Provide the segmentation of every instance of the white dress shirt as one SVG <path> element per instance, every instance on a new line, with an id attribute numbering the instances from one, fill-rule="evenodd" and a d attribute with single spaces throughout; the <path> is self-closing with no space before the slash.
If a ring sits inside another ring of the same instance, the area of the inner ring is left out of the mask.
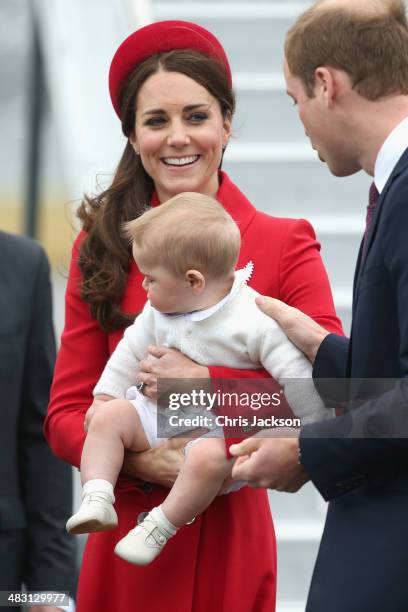
<path id="1" fill-rule="evenodd" d="M 374 181 L 380 195 L 399 160 L 408 146 L 408 117 L 403 120 L 393 129 L 384 142 L 380 150 L 376 159 L 374 173 Z"/>

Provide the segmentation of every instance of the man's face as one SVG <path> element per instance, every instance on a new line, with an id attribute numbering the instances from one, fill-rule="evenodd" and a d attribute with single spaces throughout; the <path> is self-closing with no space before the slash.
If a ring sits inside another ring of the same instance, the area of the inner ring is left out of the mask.
<path id="1" fill-rule="evenodd" d="M 312 148 L 317 152 L 319 159 L 327 164 L 331 172 L 336 176 L 350 176 L 361 169 L 356 158 L 352 135 L 348 137 L 346 124 L 339 105 L 333 102 L 327 82 L 319 79 L 316 83 L 313 97 L 309 97 L 300 79 L 292 74 L 285 60 L 284 71 L 287 90 L 287 94 L 292 98 L 298 110 L 299 117 L 305 129 L 305 133 L 311 143 Z M 328 70 L 326 75 L 331 78 Z"/>

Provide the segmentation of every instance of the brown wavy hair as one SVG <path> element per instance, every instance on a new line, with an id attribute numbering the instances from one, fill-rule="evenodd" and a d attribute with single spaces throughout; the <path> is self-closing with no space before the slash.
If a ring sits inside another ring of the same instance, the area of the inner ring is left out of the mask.
<path id="1" fill-rule="evenodd" d="M 121 311 L 120 304 L 130 268 L 131 260 L 131 249 L 127 240 L 122 234 L 123 224 L 139 216 L 150 203 L 154 187 L 153 181 L 144 169 L 139 156 L 137 156 L 128 140 L 111 184 L 107 189 L 95 197 L 85 196 L 77 212 L 86 235 L 80 246 L 78 263 L 82 274 L 81 298 L 90 305 L 91 314 L 106 332 L 125 327 L 133 322 L 136 313 L 125 313 Z M 191 78 L 206 89 L 219 102 L 223 117 L 232 116 L 235 109 L 235 97 L 223 65 L 216 60 L 193 50 L 176 50 L 151 56 L 135 69 L 124 84 L 119 99 L 122 130 L 127 139 L 134 132 L 137 97 L 139 91 L 144 82 L 152 75 L 161 70 L 181 73 Z"/>

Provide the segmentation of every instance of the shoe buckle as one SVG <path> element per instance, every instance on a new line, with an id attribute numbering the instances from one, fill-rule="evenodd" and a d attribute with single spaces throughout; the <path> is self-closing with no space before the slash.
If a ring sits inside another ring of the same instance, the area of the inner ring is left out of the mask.
<path id="1" fill-rule="evenodd" d="M 149 535 L 160 545 L 163 545 L 166 541 L 166 537 L 161 533 L 160 529 L 156 526 L 150 531 Z"/>

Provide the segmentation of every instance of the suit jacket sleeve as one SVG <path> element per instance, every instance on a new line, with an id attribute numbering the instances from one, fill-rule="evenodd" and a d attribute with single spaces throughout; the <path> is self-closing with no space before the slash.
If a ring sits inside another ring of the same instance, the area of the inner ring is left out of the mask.
<path id="1" fill-rule="evenodd" d="M 349 347 L 349 338 L 335 334 L 329 334 L 322 343 L 318 351 L 313 369 L 313 376 L 315 379 L 332 378 L 346 378 L 347 374 L 347 370 Z"/>
<path id="2" fill-rule="evenodd" d="M 367 481 L 374 481 L 408 469 L 408 308 L 408 243 L 405 230 L 408 226 L 408 180 L 396 181 L 390 190 L 389 197 L 382 221 L 382 233 L 380 237 L 383 253 L 383 264 L 387 272 L 389 284 L 388 289 L 395 297 L 400 334 L 399 346 L 394 348 L 397 352 L 401 377 L 386 394 L 363 404 L 348 414 L 329 422 L 307 426 L 302 430 L 300 441 L 302 461 L 315 485 L 327 500 L 347 492 Z M 344 354 L 345 346 L 328 336 L 328 346 L 323 348 L 322 355 L 327 353 L 325 349 L 329 348 L 335 354 L 330 357 L 331 363 L 344 364 Z M 341 367 L 333 370 L 345 376 Z"/>
<path id="3" fill-rule="evenodd" d="M 36 247 L 26 265 L 33 265 L 33 292 L 31 296 L 29 333 L 26 342 L 26 349 L 23 390 L 21 397 L 19 425 L 20 462 L 23 502 L 26 510 L 27 520 L 26 534 L 27 542 L 27 549 L 25 585 L 30 590 L 50 589 L 61 590 L 69 590 L 72 596 L 75 585 L 75 543 L 67 534 L 65 528 L 66 517 L 72 512 L 72 468 L 53 455 L 44 437 L 42 429 L 47 406 L 55 357 L 55 343 L 52 318 L 52 303 L 48 263 L 43 251 Z"/>

